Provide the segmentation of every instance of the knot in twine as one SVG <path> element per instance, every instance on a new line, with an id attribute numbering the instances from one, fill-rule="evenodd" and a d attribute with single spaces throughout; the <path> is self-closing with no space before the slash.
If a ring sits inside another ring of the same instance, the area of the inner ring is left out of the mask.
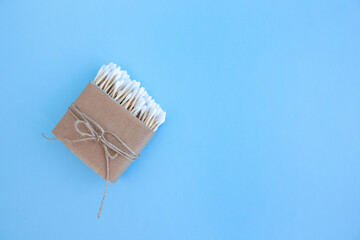
<path id="1" fill-rule="evenodd" d="M 60 138 L 59 137 L 53 138 L 46 137 L 43 132 L 42 136 L 48 140 L 59 140 L 63 142 L 72 143 L 76 143 L 95 140 L 99 142 L 102 146 L 104 150 L 106 162 L 106 185 L 104 193 L 98 215 L 99 219 L 101 213 L 103 204 L 106 194 L 109 180 L 110 166 L 110 160 L 115 158 L 120 155 L 130 161 L 136 160 L 140 155 L 135 153 L 125 142 L 114 133 L 103 129 L 100 124 L 84 113 L 79 110 L 74 104 L 71 104 L 68 110 L 71 114 L 76 120 L 74 123 L 74 127 L 77 133 L 78 133 L 82 136 L 78 139 L 74 139 Z M 115 145 L 106 138 L 107 134 L 111 136 L 124 147 L 125 151 Z M 85 130 L 78 128 L 82 125 L 85 129 Z M 109 151 L 110 149 L 113 153 L 113 154 Z"/>

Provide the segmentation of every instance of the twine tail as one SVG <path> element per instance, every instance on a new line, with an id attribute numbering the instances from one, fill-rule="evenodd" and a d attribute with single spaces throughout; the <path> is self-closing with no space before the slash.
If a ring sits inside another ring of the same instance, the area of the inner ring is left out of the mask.
<path id="1" fill-rule="evenodd" d="M 57 137 L 53 138 L 50 138 L 44 135 L 46 134 L 42 133 L 42 135 L 45 139 L 50 140 L 57 140 L 58 138 Z"/>
<path id="2" fill-rule="evenodd" d="M 100 219 L 100 217 L 104 201 L 107 191 L 108 186 L 109 172 L 109 167 L 110 169 L 109 162 L 109 158 L 108 154 L 109 154 L 106 146 L 104 144 L 104 148 L 106 160 L 106 185 L 102 201 L 100 207 L 98 215 L 98 219 Z"/>
<path id="3" fill-rule="evenodd" d="M 107 190 L 108 184 L 108 180 L 106 180 L 106 185 L 104 194 L 102 200 L 100 208 L 98 214 L 98 219 L 100 219 L 100 217 L 103 205 Z"/>

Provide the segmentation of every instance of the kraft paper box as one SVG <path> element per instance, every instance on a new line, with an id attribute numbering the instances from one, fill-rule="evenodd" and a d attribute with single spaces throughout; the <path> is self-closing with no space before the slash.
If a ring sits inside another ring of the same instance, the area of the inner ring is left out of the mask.
<path id="1" fill-rule="evenodd" d="M 97 122 L 105 131 L 110 131 L 120 138 L 128 147 L 137 154 L 139 154 L 156 133 L 133 115 L 126 109 L 115 101 L 92 82 L 90 82 L 74 103 L 77 108 Z M 76 119 L 68 110 L 64 116 L 53 130 L 53 134 L 77 156 L 86 164 L 103 178 L 106 179 L 107 165 L 103 146 L 100 142 L 93 140 L 71 143 L 62 139 L 80 139 L 83 137 L 76 130 L 74 126 Z M 109 167 L 109 173 L 108 180 L 114 184 L 119 178 L 131 164 L 133 162 L 120 155 L 115 158 L 110 160 Z M 119 148 L 123 148 L 119 142 L 114 141 L 108 140 Z"/>

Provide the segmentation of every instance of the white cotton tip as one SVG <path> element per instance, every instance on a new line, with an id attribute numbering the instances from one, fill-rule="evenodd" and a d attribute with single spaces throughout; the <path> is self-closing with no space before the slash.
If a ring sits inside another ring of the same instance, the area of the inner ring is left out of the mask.
<path id="1" fill-rule="evenodd" d="M 124 82 L 122 84 L 122 89 L 124 89 L 131 81 L 128 80 L 130 79 L 124 78 L 121 77 L 119 81 L 120 81 Z"/>
<path id="2" fill-rule="evenodd" d="M 107 76 L 110 72 L 111 71 L 108 66 L 106 66 L 103 71 L 103 77 Z"/>
<path id="3" fill-rule="evenodd" d="M 128 81 L 125 87 L 124 86 L 124 91 L 126 91 L 130 90 L 133 84 L 133 82 L 132 81 Z"/>
<path id="4" fill-rule="evenodd" d="M 140 111 L 139 119 L 142 118 L 145 113 L 147 109 L 147 106 L 145 105 L 144 104 Z"/>
<path id="5" fill-rule="evenodd" d="M 124 79 L 125 81 L 125 79 L 129 80 L 130 78 L 128 74 L 127 75 L 127 71 L 122 71 L 121 74 L 121 79 Z"/>
<path id="6" fill-rule="evenodd" d="M 114 87 L 115 92 L 121 87 L 124 82 L 124 80 L 119 80 L 121 81 L 116 81 Z"/>
<path id="7" fill-rule="evenodd" d="M 117 76 L 120 72 L 120 67 L 116 67 L 118 68 L 113 69 L 111 76 L 111 78 L 113 78 L 115 80 Z"/>
<path id="8" fill-rule="evenodd" d="M 153 100 L 149 100 L 151 101 L 147 103 L 149 111 L 155 103 L 155 100 L 151 99 Z"/>
<path id="9" fill-rule="evenodd" d="M 132 101 L 131 99 L 132 103 L 130 106 L 130 110 L 132 110 L 135 105 L 138 101 L 142 99 L 141 96 L 144 90 L 144 89 L 145 88 L 141 87 L 136 89 L 133 91 L 133 97 Z"/>
<path id="10" fill-rule="evenodd" d="M 155 105 L 157 105 L 155 109 L 154 107 L 155 111 L 155 112 L 151 118 L 150 118 L 148 123 L 147 123 L 150 128 L 152 128 L 154 126 L 154 122 L 155 122 L 158 116 L 161 111 L 161 110 L 158 104 Z"/>
<path id="11" fill-rule="evenodd" d="M 145 90 L 143 87 L 140 87 L 138 92 L 137 93 L 136 97 L 138 98 L 142 98 L 141 97 L 143 94 Z"/>
<path id="12" fill-rule="evenodd" d="M 165 121 L 166 116 L 166 112 L 162 112 L 158 115 L 157 124 L 160 125 Z"/>
<path id="13" fill-rule="evenodd" d="M 146 99 L 147 104 L 148 103 L 152 100 L 152 96 L 150 96 L 147 94 L 145 99 Z"/>
<path id="14" fill-rule="evenodd" d="M 144 105 L 145 103 L 145 101 L 142 100 L 136 101 L 134 108 L 130 111 L 136 116 L 138 112 L 139 112 Z"/>
<path id="15" fill-rule="evenodd" d="M 113 72 L 112 70 L 109 70 L 109 74 L 108 72 L 107 76 L 105 80 L 108 81 L 112 78 Z"/>
<path id="16" fill-rule="evenodd" d="M 129 93 L 126 97 L 124 101 L 125 104 L 131 97 L 132 95 L 132 93 Z"/>
<path id="17" fill-rule="evenodd" d="M 165 120 L 166 113 L 165 112 L 161 112 L 158 116 L 155 122 L 151 128 L 152 128 L 152 130 L 156 131 L 158 128 Z"/>
<path id="18" fill-rule="evenodd" d="M 109 64 L 109 69 L 112 70 L 115 68 L 116 68 L 116 64 L 112 63 Z"/>
<path id="19" fill-rule="evenodd" d="M 137 116 L 138 114 L 141 110 L 142 106 L 138 106 L 140 107 L 136 107 L 132 112 L 134 116 Z"/>
<path id="20" fill-rule="evenodd" d="M 123 105 L 127 110 L 131 101 L 132 93 L 129 93 L 126 97 L 122 104 L 123 104 Z"/>
<path id="21" fill-rule="evenodd" d="M 133 82 L 135 82 L 132 87 L 132 90 L 131 91 L 135 93 L 136 94 L 137 94 L 137 90 L 138 91 L 140 87 L 140 83 L 136 81 Z"/>
<path id="22" fill-rule="evenodd" d="M 132 91 L 137 88 L 140 84 L 140 83 L 135 80 L 134 80 L 130 82 L 132 83 L 131 84 L 129 90 L 130 91 Z"/>
<path id="23" fill-rule="evenodd" d="M 102 66 L 98 72 L 95 78 L 95 80 L 102 74 L 105 67 L 105 65 L 102 65 Z"/>
<path id="24" fill-rule="evenodd" d="M 111 64 L 101 66 L 93 82 L 95 84 L 106 93 L 125 108 L 132 114 L 147 125 L 151 129 L 155 131 L 165 120 L 166 113 L 160 107 L 141 85 L 137 80 L 131 80 L 129 74 L 114 63 L 109 63 Z"/>
<path id="25" fill-rule="evenodd" d="M 105 91 L 108 91 L 111 87 L 113 84 L 115 80 L 115 78 L 117 74 L 120 70 L 120 67 L 116 68 L 114 68 L 108 75 L 106 79 L 108 82 L 109 83 L 105 84 Z"/>
<path id="26" fill-rule="evenodd" d="M 157 110 L 157 109 L 153 107 L 149 109 L 149 113 L 147 117 L 147 119 L 145 123 L 148 124 L 149 124 L 150 121 L 152 117 L 153 117 Z"/>
<path id="27" fill-rule="evenodd" d="M 155 120 L 160 113 L 162 111 L 158 103 L 157 105 L 156 103 L 155 112 L 153 116 L 153 117 Z"/>
<path id="28" fill-rule="evenodd" d="M 120 100 L 120 101 L 124 99 L 121 98 L 123 95 L 129 88 L 132 83 L 129 81 L 129 82 L 125 84 L 124 82 L 124 87 L 118 95 L 116 99 L 114 100 Z"/>
<path id="29" fill-rule="evenodd" d="M 101 83 L 103 86 L 105 83 L 104 79 L 105 80 L 107 76 L 110 72 L 109 66 L 106 66 L 103 70 L 99 77 L 98 81 L 97 79 L 97 84 Z M 99 86 L 101 86 L 100 84 Z"/>

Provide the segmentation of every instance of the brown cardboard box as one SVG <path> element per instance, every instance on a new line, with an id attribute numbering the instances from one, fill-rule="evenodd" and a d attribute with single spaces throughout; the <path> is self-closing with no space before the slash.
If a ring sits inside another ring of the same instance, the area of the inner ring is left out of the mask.
<path id="1" fill-rule="evenodd" d="M 110 131 L 116 135 L 129 147 L 138 155 L 156 133 L 148 127 L 95 85 L 91 81 L 74 103 L 77 108 L 97 122 L 105 131 Z M 103 145 L 99 141 L 91 140 L 81 142 L 71 143 L 62 139 L 81 139 L 82 137 L 75 129 L 74 124 L 76 120 L 72 114 L 68 111 L 53 130 L 53 134 L 76 155 L 85 163 L 106 180 L 106 159 Z M 120 155 L 115 158 L 110 160 L 109 182 L 116 182 L 129 166 L 133 162 Z M 110 137 L 108 140 L 119 148 L 124 148 L 118 141 L 112 141 Z"/>

